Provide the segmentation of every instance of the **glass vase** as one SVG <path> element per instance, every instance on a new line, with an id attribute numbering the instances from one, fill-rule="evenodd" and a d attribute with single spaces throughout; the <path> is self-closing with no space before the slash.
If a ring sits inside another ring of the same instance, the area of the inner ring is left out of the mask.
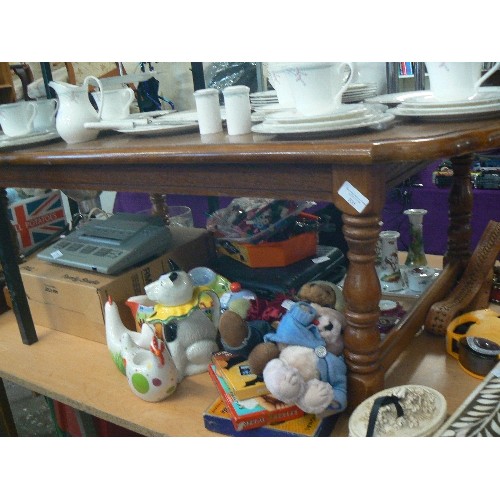
<path id="1" fill-rule="evenodd" d="M 410 242 L 407 257 L 405 262 L 405 266 L 410 267 L 419 267 L 428 265 L 424 250 L 423 231 L 423 217 L 428 211 L 424 209 L 408 209 L 403 212 L 409 217 L 410 227 Z"/>

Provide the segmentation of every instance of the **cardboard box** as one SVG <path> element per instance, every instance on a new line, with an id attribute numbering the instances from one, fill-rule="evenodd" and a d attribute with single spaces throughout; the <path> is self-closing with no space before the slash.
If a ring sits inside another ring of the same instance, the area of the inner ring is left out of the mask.
<path id="1" fill-rule="evenodd" d="M 169 252 L 142 265 L 137 266 L 117 276 L 106 275 L 45 262 L 33 256 L 19 267 L 34 322 L 39 325 L 106 344 L 103 305 L 110 295 L 118 306 L 123 323 L 130 329 L 135 330 L 135 322 L 129 309 L 124 302 L 131 296 L 144 294 L 144 286 L 170 270 L 168 260 L 172 259 L 185 271 L 197 266 L 208 266 L 215 256 L 215 246 L 212 234 L 203 229 L 173 227 L 171 231 L 173 236 L 173 247 Z"/>
<path id="2" fill-rule="evenodd" d="M 48 238 L 52 237 L 63 230 L 67 223 L 64 210 L 60 191 L 54 190 L 42 195 L 27 198 L 12 204 L 8 207 L 8 215 L 10 220 L 16 231 L 20 253 L 23 254 L 36 246 L 41 244 Z"/>
<path id="3" fill-rule="evenodd" d="M 317 232 L 305 232 L 283 241 L 275 242 L 268 242 L 264 241 L 254 244 L 242 243 L 220 239 L 216 241 L 217 251 L 220 255 L 226 255 L 252 268 L 284 267 L 316 254 L 317 246 Z"/>

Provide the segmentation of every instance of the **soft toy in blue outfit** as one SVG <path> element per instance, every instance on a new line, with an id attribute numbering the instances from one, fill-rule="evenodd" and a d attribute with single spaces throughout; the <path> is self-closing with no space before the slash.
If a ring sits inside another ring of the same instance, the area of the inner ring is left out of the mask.
<path id="1" fill-rule="evenodd" d="M 293 304 L 290 309 L 282 318 L 275 333 L 269 333 L 264 336 L 264 341 L 276 343 L 280 350 L 279 357 L 268 362 L 263 371 L 264 382 L 274 397 L 286 403 L 295 404 L 307 413 L 322 414 L 331 414 L 343 411 L 347 405 L 347 394 L 346 365 L 342 356 L 338 351 L 336 341 L 340 335 L 341 323 L 337 321 L 333 328 L 321 329 L 321 319 L 329 308 L 325 308 L 302 301 Z"/>

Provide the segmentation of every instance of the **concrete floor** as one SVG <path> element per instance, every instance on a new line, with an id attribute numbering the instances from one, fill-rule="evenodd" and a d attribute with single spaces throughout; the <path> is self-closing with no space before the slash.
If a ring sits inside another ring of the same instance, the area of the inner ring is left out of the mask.
<path id="1" fill-rule="evenodd" d="M 9 381 L 4 379 L 4 384 L 19 437 L 56 437 L 57 435 L 55 424 L 52 418 L 50 408 L 44 396 L 36 394 L 31 391 Z M 6 437 L 5 431 L 0 424 L 0 437 Z"/>

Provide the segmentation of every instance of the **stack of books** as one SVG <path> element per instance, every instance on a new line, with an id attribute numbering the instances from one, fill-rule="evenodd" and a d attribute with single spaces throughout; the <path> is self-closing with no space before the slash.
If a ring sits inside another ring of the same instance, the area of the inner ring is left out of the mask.
<path id="1" fill-rule="evenodd" d="M 330 434 L 336 421 L 336 415 L 324 418 L 320 418 L 315 415 L 304 413 L 298 406 L 286 404 L 272 396 L 261 378 L 252 373 L 246 359 L 222 351 L 212 355 L 212 362 L 208 367 L 208 372 L 218 391 L 219 396 L 205 411 L 203 415 L 205 427 L 209 430 L 223 434 L 235 436 L 252 436 L 256 437 L 273 436 L 289 437 L 294 436 L 326 436 Z"/>

